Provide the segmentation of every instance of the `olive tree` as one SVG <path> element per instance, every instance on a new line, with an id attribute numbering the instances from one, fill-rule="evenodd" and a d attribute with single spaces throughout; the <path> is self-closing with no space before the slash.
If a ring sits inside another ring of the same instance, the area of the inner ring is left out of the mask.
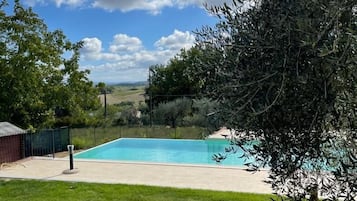
<path id="1" fill-rule="evenodd" d="M 205 95 L 220 103 L 220 110 L 216 113 L 227 126 L 236 130 L 232 147 L 226 151 L 234 151 L 238 146 L 245 150 L 243 157 L 254 157 L 254 162 L 245 164 L 254 171 L 262 167 L 269 167 L 272 187 L 277 193 L 286 195 L 294 200 L 302 200 L 306 198 L 313 200 L 318 200 L 318 193 L 331 200 L 342 198 L 346 200 L 355 200 L 357 195 L 357 135 L 356 131 L 357 81 L 357 6 L 355 0 L 262 0 L 258 1 L 244 0 L 233 0 L 231 4 L 208 9 L 212 14 L 218 16 L 219 22 L 213 27 L 205 27 L 197 31 L 197 46 L 205 55 L 192 68 L 193 76 L 201 80 L 205 89 Z M 253 143 L 252 139 L 258 139 L 260 143 Z"/>
<path id="2" fill-rule="evenodd" d="M 192 100 L 187 98 L 178 98 L 178 99 L 165 103 L 160 103 L 156 109 L 155 107 L 154 113 L 154 119 L 156 123 L 168 125 L 172 127 L 172 128 L 176 128 L 178 125 L 182 125 L 182 120 L 183 122 L 184 117 L 192 113 Z"/>

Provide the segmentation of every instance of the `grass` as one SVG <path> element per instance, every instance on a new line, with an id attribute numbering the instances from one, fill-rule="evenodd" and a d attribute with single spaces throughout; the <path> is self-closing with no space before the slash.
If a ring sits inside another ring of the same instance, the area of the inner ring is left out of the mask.
<path id="1" fill-rule="evenodd" d="M 229 192 L 222 192 L 202 190 L 181 189 L 162 187 L 156 187 L 136 185 L 108 184 L 101 184 L 72 182 L 50 181 L 26 180 L 0 180 L 0 201 L 64 201 L 62 200 L 71 201 L 137 201 L 228 201 L 232 200 L 237 201 L 268 201 L 273 195 L 256 194 Z"/>
<path id="2" fill-rule="evenodd" d="M 114 89 L 112 93 L 111 94 L 107 94 L 107 104 L 111 105 L 129 101 L 134 103 L 137 104 L 140 102 L 145 100 L 144 95 L 143 95 L 145 92 L 145 86 L 114 86 Z M 102 94 L 100 97 L 102 102 L 104 102 L 104 97 Z"/>
<path id="3" fill-rule="evenodd" d="M 115 139 L 122 138 L 167 138 L 176 139 L 180 138 L 185 139 L 201 139 L 205 132 L 205 128 L 195 127 L 188 127 L 168 128 L 164 126 L 152 126 L 154 127 L 144 126 L 139 127 L 137 126 L 133 127 L 123 126 L 118 126 L 114 127 L 94 128 L 74 128 L 70 130 L 72 143 L 78 149 L 84 149 L 88 148 L 111 141 Z"/>

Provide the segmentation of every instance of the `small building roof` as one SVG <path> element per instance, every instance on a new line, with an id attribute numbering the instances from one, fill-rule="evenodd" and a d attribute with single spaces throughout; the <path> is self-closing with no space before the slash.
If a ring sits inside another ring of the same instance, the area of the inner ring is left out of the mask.
<path id="1" fill-rule="evenodd" d="M 0 137 L 2 137 L 14 135 L 22 134 L 26 133 L 26 131 L 8 122 L 0 122 Z"/>

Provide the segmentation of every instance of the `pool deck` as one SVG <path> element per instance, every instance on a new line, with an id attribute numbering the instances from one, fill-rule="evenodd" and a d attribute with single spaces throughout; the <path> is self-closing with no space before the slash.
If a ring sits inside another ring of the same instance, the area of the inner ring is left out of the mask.
<path id="1" fill-rule="evenodd" d="M 273 193 L 270 185 L 265 182 L 268 176 L 268 172 L 263 170 L 253 174 L 242 169 L 236 168 L 201 166 L 189 166 L 177 165 L 155 164 L 112 162 L 83 161 L 75 159 L 74 166 L 79 172 L 75 174 L 63 174 L 63 171 L 69 169 L 69 162 L 68 158 L 59 158 L 33 157 L 9 164 L 3 164 L 0 169 L 0 178 L 17 178 L 32 179 L 83 182 L 123 184 L 133 184 L 182 188 L 201 189 L 224 191 L 246 192 L 257 193 Z"/>

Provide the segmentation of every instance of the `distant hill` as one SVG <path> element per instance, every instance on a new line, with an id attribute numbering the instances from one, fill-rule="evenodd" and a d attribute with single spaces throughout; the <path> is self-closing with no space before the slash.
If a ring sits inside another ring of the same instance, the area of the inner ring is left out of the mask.
<path id="1" fill-rule="evenodd" d="M 145 86 L 149 83 L 146 81 L 143 81 L 139 82 L 131 82 L 115 83 L 107 83 L 107 85 L 112 86 L 123 86 L 127 87 L 130 86 L 128 87 L 133 86 Z"/>

